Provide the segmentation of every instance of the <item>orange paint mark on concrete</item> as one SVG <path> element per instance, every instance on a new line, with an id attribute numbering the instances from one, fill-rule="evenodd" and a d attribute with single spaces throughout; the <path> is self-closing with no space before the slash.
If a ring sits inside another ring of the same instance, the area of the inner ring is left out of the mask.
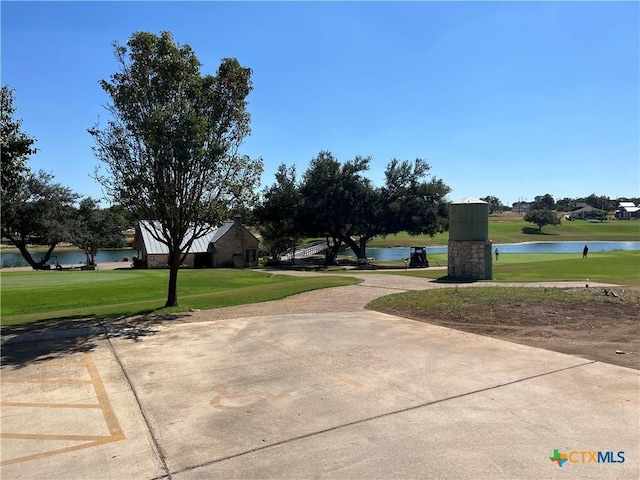
<path id="1" fill-rule="evenodd" d="M 97 398 L 98 404 L 65 404 L 21 402 L 0 402 L 0 406 L 19 408 L 23 407 L 52 408 L 101 409 L 110 434 L 108 436 L 98 435 L 38 434 L 0 433 L 0 438 L 7 439 L 58 441 L 72 441 L 87 442 L 82 444 L 2 461 L 0 465 L 8 465 L 65 453 L 118 441 L 126 438 L 113 409 L 98 371 L 90 354 L 84 353 L 82 362 L 50 362 L 56 365 L 66 365 L 70 364 L 84 366 L 92 380 L 58 379 L 34 379 L 23 381 L 19 380 L 3 379 L 1 383 L 42 383 L 75 384 L 92 384 Z"/>

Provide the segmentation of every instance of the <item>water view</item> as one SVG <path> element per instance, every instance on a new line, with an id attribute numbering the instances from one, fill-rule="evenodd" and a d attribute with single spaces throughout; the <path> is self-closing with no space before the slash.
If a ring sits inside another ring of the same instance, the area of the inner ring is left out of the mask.
<path id="1" fill-rule="evenodd" d="M 513 244 L 494 244 L 493 248 L 498 248 L 501 253 L 575 253 L 581 255 L 585 242 L 529 242 Z M 123 262 L 123 266 L 130 264 L 134 255 L 138 255 L 138 251 L 131 249 L 100 250 L 95 259 L 97 264 L 112 262 Z M 367 257 L 381 261 L 398 261 L 409 257 L 409 248 L 367 248 Z M 587 242 L 590 253 L 619 250 L 640 250 L 640 241 L 629 241 L 625 242 L 613 241 L 601 241 L 599 242 Z M 85 264 L 85 256 L 82 251 L 73 249 L 58 250 L 54 251 L 54 256 L 51 263 L 55 263 L 56 257 L 59 264 L 67 266 Z M 4 267 L 29 266 L 18 252 L 3 252 L 0 256 L 0 265 Z M 433 246 L 427 247 L 427 254 L 447 253 L 447 246 Z M 45 251 L 36 250 L 32 253 L 35 259 L 39 255 L 44 255 Z M 343 253 L 354 258 L 353 253 L 349 250 Z"/>
<path id="2" fill-rule="evenodd" d="M 581 256 L 585 242 L 527 242 L 528 243 L 506 244 L 494 244 L 492 248 L 498 248 L 501 253 L 575 253 Z M 367 257 L 380 261 L 395 261 L 404 259 L 409 257 L 410 248 L 367 248 Z M 640 241 L 633 242 L 605 241 L 599 242 L 586 242 L 589 247 L 589 253 L 619 250 L 640 250 Z M 442 253 L 447 253 L 447 246 L 435 246 L 431 247 L 426 247 L 427 254 Z M 349 256 L 354 257 L 353 253 L 349 250 L 346 254 Z"/>
<path id="3" fill-rule="evenodd" d="M 114 249 L 112 250 L 105 250 L 99 251 L 95 258 L 96 264 L 111 262 L 124 262 L 123 266 L 130 264 L 133 256 L 138 255 L 138 251 L 131 249 Z M 65 266 L 69 266 L 81 264 L 84 265 L 86 261 L 86 256 L 81 250 L 71 249 L 55 250 L 49 263 L 55 264 L 56 257 L 58 263 Z M 28 264 L 19 252 L 13 251 L 11 252 L 2 252 L 0 255 L 0 265 L 5 268 L 9 267 L 28 266 Z M 31 252 L 34 259 L 40 259 L 47 251 L 36 249 Z"/>

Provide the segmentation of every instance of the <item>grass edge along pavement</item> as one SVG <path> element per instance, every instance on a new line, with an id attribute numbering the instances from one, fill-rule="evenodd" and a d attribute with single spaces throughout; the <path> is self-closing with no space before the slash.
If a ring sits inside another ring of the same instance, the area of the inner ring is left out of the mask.
<path id="1" fill-rule="evenodd" d="M 615 287 L 616 295 L 611 294 L 611 287 L 607 296 L 602 288 L 591 288 L 488 286 L 477 285 L 472 288 L 457 287 L 422 291 L 410 291 L 388 295 L 371 301 L 365 308 L 375 311 L 466 332 L 581 357 L 634 369 L 640 370 L 640 323 L 637 319 L 640 303 L 640 288 Z"/>
<path id="2" fill-rule="evenodd" d="M 168 314 L 184 312 L 194 309 L 208 309 L 274 300 L 316 289 L 358 284 L 360 280 L 347 276 L 327 275 L 308 277 L 299 277 L 252 271 L 224 269 L 181 270 L 178 285 L 179 307 L 161 308 L 166 298 L 167 271 L 161 270 L 118 270 L 65 272 L 45 271 L 1 272 L 2 292 L 1 314 L 3 327 L 43 321 L 108 318 L 125 315 L 148 314 Z"/>

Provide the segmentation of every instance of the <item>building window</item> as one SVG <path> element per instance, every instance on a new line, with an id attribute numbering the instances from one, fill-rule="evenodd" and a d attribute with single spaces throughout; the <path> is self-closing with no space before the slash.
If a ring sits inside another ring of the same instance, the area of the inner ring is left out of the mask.
<path id="1" fill-rule="evenodd" d="M 257 249 L 247 249 L 246 252 L 246 261 L 249 262 L 253 262 L 257 261 Z"/>

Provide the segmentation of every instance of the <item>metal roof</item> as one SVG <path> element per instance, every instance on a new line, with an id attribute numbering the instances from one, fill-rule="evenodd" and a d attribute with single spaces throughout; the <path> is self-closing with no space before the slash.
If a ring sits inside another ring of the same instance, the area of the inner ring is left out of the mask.
<path id="1" fill-rule="evenodd" d="M 158 236 L 162 237 L 162 232 L 159 222 L 155 221 L 140 221 L 140 230 L 147 254 L 152 255 L 169 254 L 167 245 L 159 241 L 150 233 L 153 232 Z M 212 227 L 203 234 L 194 240 L 187 253 L 203 253 L 215 251 L 215 242 L 225 234 L 233 225 L 233 221 L 225 222 L 221 227 Z M 187 234 L 187 239 L 193 236 L 193 228 Z"/>
<path id="2" fill-rule="evenodd" d="M 478 204 L 487 204 L 487 202 L 471 197 L 464 197 L 464 198 L 451 202 L 453 204 L 471 204 L 469 203 Z"/>

